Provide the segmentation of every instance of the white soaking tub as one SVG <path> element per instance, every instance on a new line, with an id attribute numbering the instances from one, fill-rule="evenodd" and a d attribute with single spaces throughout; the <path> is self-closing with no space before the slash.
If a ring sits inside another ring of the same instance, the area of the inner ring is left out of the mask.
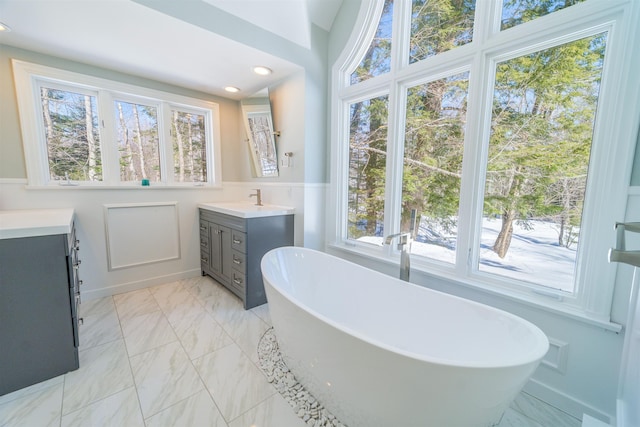
<path id="1" fill-rule="evenodd" d="M 399 280 L 327 254 L 304 248 L 285 247 L 271 250 L 263 257 L 261 265 L 273 325 L 284 360 L 298 380 L 335 416 L 350 427 L 484 427 L 497 424 L 511 402 L 521 390 L 548 350 L 548 341 L 543 332 L 531 323 L 501 310 Z"/>

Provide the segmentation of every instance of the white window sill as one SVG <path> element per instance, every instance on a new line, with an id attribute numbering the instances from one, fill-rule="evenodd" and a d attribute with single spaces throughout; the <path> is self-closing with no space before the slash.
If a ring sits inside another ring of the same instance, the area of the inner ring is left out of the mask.
<path id="1" fill-rule="evenodd" d="M 580 308 L 562 301 L 558 298 L 554 298 L 552 292 L 542 294 L 525 288 L 512 290 L 497 286 L 479 283 L 476 279 L 458 276 L 452 272 L 432 266 L 420 265 L 420 261 L 413 261 L 411 269 L 412 275 L 421 279 L 419 284 L 412 279 L 412 283 L 422 286 L 430 279 L 434 277 L 446 283 L 461 286 L 476 292 L 485 293 L 502 299 L 549 312 L 593 326 L 617 333 L 621 332 L 622 325 L 590 315 Z M 398 268 L 399 262 L 399 257 L 390 258 L 360 245 L 334 243 L 327 245 L 332 251 L 374 262 L 378 265 L 383 264 Z"/>
<path id="2" fill-rule="evenodd" d="M 140 190 L 144 191 L 153 190 L 222 190 L 222 184 L 188 185 L 171 185 L 153 184 L 148 186 L 136 185 L 91 185 L 76 183 L 69 184 L 35 185 L 25 185 L 25 189 L 30 190 Z"/>

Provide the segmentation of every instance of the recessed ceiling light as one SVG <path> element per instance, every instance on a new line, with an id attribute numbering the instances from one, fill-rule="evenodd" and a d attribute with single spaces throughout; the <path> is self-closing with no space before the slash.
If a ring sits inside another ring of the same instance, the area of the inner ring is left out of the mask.
<path id="1" fill-rule="evenodd" d="M 256 74 L 263 75 L 270 75 L 272 72 L 272 70 L 266 67 L 262 66 L 257 66 L 253 68 L 253 70 Z"/>
<path id="2" fill-rule="evenodd" d="M 10 32 L 11 30 L 11 28 L 5 24 L 1 22 L 0 23 L 0 32 Z"/>
<path id="3" fill-rule="evenodd" d="M 240 91 L 240 89 L 236 87 L 230 86 L 224 87 L 225 91 L 232 93 L 236 93 Z"/>

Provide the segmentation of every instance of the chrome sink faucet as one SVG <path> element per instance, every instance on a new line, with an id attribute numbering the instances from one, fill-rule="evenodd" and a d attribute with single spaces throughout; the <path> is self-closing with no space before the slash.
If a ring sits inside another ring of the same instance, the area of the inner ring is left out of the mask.
<path id="1" fill-rule="evenodd" d="M 409 281 L 410 273 L 410 257 L 411 245 L 415 232 L 416 214 L 416 210 L 412 209 L 411 213 L 410 232 L 400 233 L 390 235 L 385 237 L 384 244 L 389 245 L 391 244 L 394 238 L 398 238 L 398 242 L 397 249 L 401 251 L 400 268 L 400 273 L 399 278 L 405 281 Z"/>
<path id="2" fill-rule="evenodd" d="M 256 197 L 256 206 L 263 206 L 262 201 L 261 190 L 259 189 L 255 189 L 256 193 L 250 194 L 249 197 Z"/>

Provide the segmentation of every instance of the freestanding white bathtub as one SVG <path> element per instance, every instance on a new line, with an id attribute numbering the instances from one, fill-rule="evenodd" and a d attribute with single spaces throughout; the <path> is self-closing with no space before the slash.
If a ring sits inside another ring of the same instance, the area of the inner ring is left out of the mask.
<path id="1" fill-rule="evenodd" d="M 337 418 L 350 427 L 483 427 L 497 424 L 508 406 L 520 391 L 547 351 L 549 342 L 543 332 L 532 324 L 516 316 L 494 308 L 399 280 L 324 253 L 304 248 L 285 247 L 272 250 L 263 257 L 261 265 L 271 317 L 284 360 L 298 380 Z"/>

